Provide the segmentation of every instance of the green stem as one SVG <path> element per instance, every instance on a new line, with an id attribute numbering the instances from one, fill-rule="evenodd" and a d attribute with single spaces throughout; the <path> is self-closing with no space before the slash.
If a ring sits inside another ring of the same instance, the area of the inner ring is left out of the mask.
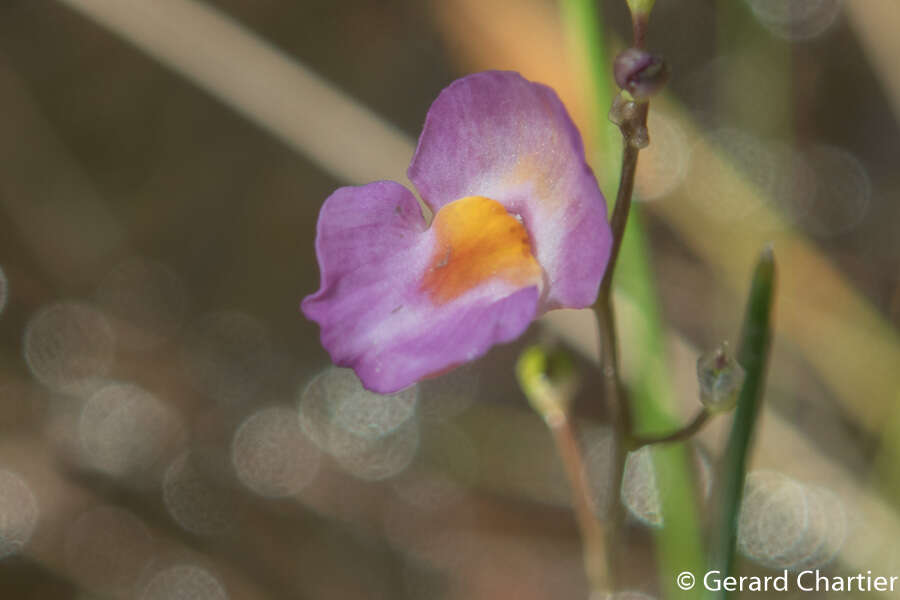
<path id="1" fill-rule="evenodd" d="M 616 127 L 608 121 L 606 111 L 612 103 L 615 94 L 612 84 L 611 58 L 609 54 L 605 37 L 602 11 L 599 10 L 601 3 L 596 0 L 562 0 L 561 7 L 564 27 L 570 53 L 575 63 L 575 80 L 585 82 L 584 92 L 588 115 L 591 120 L 590 129 L 584 133 L 590 138 L 594 158 L 593 165 L 597 171 L 603 189 L 613 189 L 619 170 L 617 150 L 619 146 L 620 135 Z"/>
<path id="2" fill-rule="evenodd" d="M 644 228 L 641 208 L 638 204 L 632 210 L 619 259 L 620 264 L 616 285 L 634 304 L 643 321 L 634 328 L 636 335 L 631 344 L 637 353 L 633 360 L 637 366 L 629 387 L 635 436 L 655 431 L 667 431 L 678 427 L 679 423 L 672 415 L 671 408 L 675 403 L 674 387 L 666 359 L 665 333 L 650 261 L 650 251 Z M 695 599 L 700 597 L 699 590 L 682 591 L 675 585 L 675 576 L 685 570 L 700 575 L 706 563 L 703 547 L 692 468 L 692 455 L 684 443 L 674 443 L 652 447 L 652 456 L 658 487 L 662 492 L 660 496 L 664 526 L 655 532 L 656 550 L 661 597 L 669 599 Z"/>
<path id="3" fill-rule="evenodd" d="M 611 68 L 611 60 L 608 56 L 599 2 L 595 0 L 563 0 L 561 8 L 571 55 L 577 62 L 577 78 L 586 82 L 585 92 L 589 113 L 593 120 L 589 134 L 597 157 L 606 168 L 601 170 L 607 190 L 615 183 L 614 175 L 618 170 L 612 150 L 616 146 L 618 136 L 613 125 L 606 119 L 606 111 L 613 99 Z M 620 401 L 623 395 L 618 374 L 613 316 L 608 294 L 600 294 L 605 303 L 597 312 L 601 334 L 601 355 L 604 365 L 606 396 L 614 407 L 618 407 L 615 448 L 617 453 L 615 464 L 623 468 L 614 468 L 610 489 L 616 490 L 613 497 L 618 498 L 625 457 L 624 432 L 630 430 L 627 406 Z M 615 553 L 608 550 L 618 547 L 618 529 L 614 524 L 624 521 L 624 510 L 620 502 L 612 502 L 612 526 L 607 528 L 604 541 L 607 545 L 605 555 L 610 561 Z M 606 581 L 608 589 L 595 591 L 613 591 L 615 582 Z M 608 564 L 609 575 L 614 575 L 616 571 L 614 564 Z M 627 210 L 619 216 L 623 226 Z M 630 203 L 630 188 L 627 197 Z"/>
<path id="4" fill-rule="evenodd" d="M 593 147 L 596 154 L 602 157 L 610 156 L 618 141 L 618 133 L 613 125 L 608 122 L 604 111 L 611 105 L 614 94 L 610 84 L 611 80 L 610 60 L 604 34 L 602 13 L 599 9 L 600 3 L 595 0 L 562 0 L 561 5 L 563 22 L 571 56 L 578 61 L 576 75 L 577 79 L 586 82 L 585 91 L 587 105 L 589 109 L 593 107 L 604 107 L 602 111 L 589 110 L 591 118 L 595 119 L 590 132 Z M 618 168 L 611 168 L 603 172 L 604 188 L 608 190 L 615 181 L 613 177 Z"/>
<path id="5" fill-rule="evenodd" d="M 773 252 L 768 247 L 757 261 L 747 305 L 737 360 L 745 370 L 745 379 L 741 391 L 726 449 L 720 468 L 718 488 L 714 500 L 719 512 L 711 530 L 714 536 L 710 551 L 710 570 L 720 571 L 723 577 L 731 575 L 736 551 L 737 525 L 746 474 L 747 462 L 753 435 L 762 403 L 766 371 L 772 334 L 771 317 L 775 283 L 775 266 Z M 724 599 L 728 597 L 727 590 L 716 593 L 712 593 L 710 597 Z"/>

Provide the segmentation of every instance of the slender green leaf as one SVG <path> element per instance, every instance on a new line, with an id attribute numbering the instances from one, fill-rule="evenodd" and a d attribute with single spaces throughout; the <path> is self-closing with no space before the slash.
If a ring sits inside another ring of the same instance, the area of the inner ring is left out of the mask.
<path id="1" fill-rule="evenodd" d="M 738 361 L 745 370 L 745 375 L 725 453 L 721 462 L 714 504 L 718 513 L 711 529 L 710 570 L 718 570 L 723 577 L 732 574 L 736 548 L 738 519 L 746 474 L 746 468 L 754 431 L 762 403 L 766 371 L 772 334 L 771 317 L 775 285 L 775 265 L 772 249 L 766 248 L 757 262 L 748 299 L 737 357 Z M 713 598 L 725 599 L 729 595 L 726 590 L 709 594 Z"/>
<path id="2" fill-rule="evenodd" d="M 665 330 L 651 268 L 649 250 L 639 204 L 633 206 L 620 254 L 615 283 L 637 306 L 643 319 L 635 345 L 638 349 L 637 370 L 628 384 L 636 433 L 670 431 L 681 425 L 670 409 L 675 405 L 674 388 L 666 359 Z M 659 582 L 665 598 L 686 600 L 700 598 L 701 594 L 697 587 L 691 590 L 681 590 L 676 583 L 676 576 L 685 570 L 699 576 L 706 565 L 689 448 L 681 442 L 653 447 L 653 462 L 658 489 L 663 491 L 660 498 L 664 524 L 655 534 Z"/>

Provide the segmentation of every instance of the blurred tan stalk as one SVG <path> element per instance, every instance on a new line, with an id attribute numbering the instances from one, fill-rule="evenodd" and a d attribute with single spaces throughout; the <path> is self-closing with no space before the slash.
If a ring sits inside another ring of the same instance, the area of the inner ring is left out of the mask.
<path id="1" fill-rule="evenodd" d="M 872 65 L 877 72 L 891 103 L 896 121 L 900 122 L 900 71 L 896 66 L 897 57 L 900 56 L 900 38 L 897 34 L 900 29 L 900 4 L 893 0 L 870 0 L 844 3 L 844 10 L 858 34 L 859 39 Z"/>
<path id="2" fill-rule="evenodd" d="M 188 79 L 311 160 L 327 172 L 347 182 L 362 183 L 383 179 L 405 180 L 405 170 L 412 152 L 412 141 L 400 131 L 280 51 L 214 8 L 202 2 L 186 0 L 59 0 L 112 31 Z"/>

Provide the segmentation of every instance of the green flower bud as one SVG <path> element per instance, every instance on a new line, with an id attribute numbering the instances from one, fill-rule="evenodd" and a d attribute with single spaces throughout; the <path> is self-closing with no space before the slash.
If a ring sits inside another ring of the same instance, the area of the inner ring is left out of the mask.
<path id="1" fill-rule="evenodd" d="M 520 355 L 516 365 L 516 374 L 520 387 L 533 407 L 545 421 L 551 422 L 566 417 L 577 382 L 574 368 L 570 358 L 565 352 L 558 350 L 549 352 L 539 346 L 531 346 Z"/>
<path id="2" fill-rule="evenodd" d="M 709 412 L 718 413 L 730 411 L 736 405 L 745 375 L 744 370 L 728 351 L 727 343 L 723 343 L 720 347 L 699 357 L 697 364 L 697 374 L 700 386 L 700 400 Z"/>

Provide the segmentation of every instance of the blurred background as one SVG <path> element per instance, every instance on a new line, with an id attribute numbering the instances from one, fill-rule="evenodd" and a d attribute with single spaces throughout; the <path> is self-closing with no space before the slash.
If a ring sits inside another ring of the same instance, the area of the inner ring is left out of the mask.
<path id="1" fill-rule="evenodd" d="M 0 4 L 0 598 L 391 599 L 586 598 L 588 593 L 567 486 L 547 430 L 517 392 L 511 368 L 524 342 L 564 342 L 575 352 L 584 376 L 576 406 L 581 439 L 601 509 L 620 496 L 630 512 L 624 547 L 615 550 L 625 588 L 653 597 L 679 597 L 671 579 L 703 534 L 704 502 L 729 419 L 720 418 L 683 449 L 679 470 L 659 471 L 647 450 L 630 457 L 622 494 L 608 490 L 610 445 L 596 369 L 592 315 L 560 310 L 534 326 L 521 342 L 495 349 L 483 360 L 390 397 L 364 392 L 351 372 L 331 368 L 315 327 L 298 313 L 299 300 L 319 287 L 313 243 L 318 209 L 335 187 L 378 179 L 401 180 L 431 100 L 456 77 L 480 69 L 514 69 L 556 88 L 581 128 L 606 197 L 614 196 L 618 148 L 579 59 L 577 15 L 552 0 L 315 1 L 263 0 L 3 0 Z M 736 337 L 754 256 L 772 242 L 780 267 L 776 338 L 769 385 L 741 520 L 739 571 L 750 575 L 818 567 L 830 574 L 900 575 L 900 470 L 900 254 L 899 5 L 893 0 L 657 0 L 648 45 L 668 58 L 673 72 L 669 91 L 651 106 L 651 147 L 641 155 L 637 188 L 647 261 L 628 257 L 617 298 L 626 376 L 649 400 L 647 430 L 686 420 L 698 407 L 695 362 L 699 354 Z M 605 0 L 598 5 L 610 57 L 631 31 L 624 1 Z M 690 502 L 666 502 L 670 491 L 688 485 Z"/>

